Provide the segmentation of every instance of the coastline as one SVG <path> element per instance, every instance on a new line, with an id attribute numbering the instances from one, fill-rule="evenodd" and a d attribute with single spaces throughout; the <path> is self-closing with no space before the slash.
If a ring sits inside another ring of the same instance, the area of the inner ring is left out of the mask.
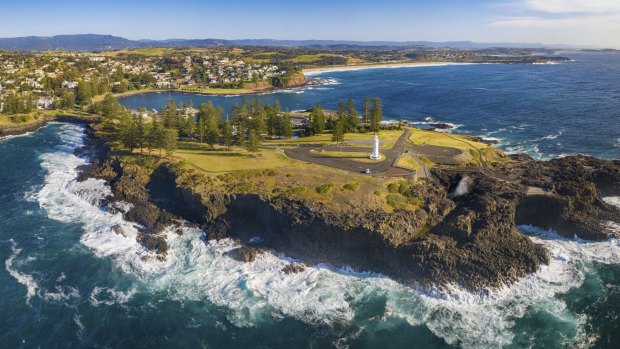
<path id="1" fill-rule="evenodd" d="M 96 121 L 96 117 L 82 116 L 75 116 L 61 114 L 54 116 L 45 116 L 40 119 L 30 122 L 19 124 L 6 124 L 0 125 L 0 140 L 9 136 L 17 136 L 37 131 L 41 128 L 45 126 L 50 122 L 58 121 L 59 122 L 66 122 L 88 124 Z"/>
<path id="2" fill-rule="evenodd" d="M 410 68 L 415 67 L 434 67 L 456 65 L 471 64 L 468 63 L 440 62 L 399 62 L 394 63 L 368 64 L 344 65 L 332 66 L 311 68 L 303 69 L 304 75 L 309 76 L 317 75 L 328 72 L 355 71 L 359 70 L 380 69 Z"/>

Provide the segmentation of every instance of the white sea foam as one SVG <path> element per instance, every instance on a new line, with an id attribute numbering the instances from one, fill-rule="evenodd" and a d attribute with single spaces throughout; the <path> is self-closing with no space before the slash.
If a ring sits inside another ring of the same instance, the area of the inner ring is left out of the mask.
<path id="1" fill-rule="evenodd" d="M 117 291 L 116 290 L 104 287 L 98 287 L 98 286 L 93 289 L 89 298 L 89 301 L 92 306 L 98 307 L 104 305 L 110 306 L 113 305 L 122 305 L 129 301 L 134 294 L 135 294 L 135 290 L 130 290 L 125 292 Z"/>
<path id="2" fill-rule="evenodd" d="M 237 326 L 253 326 L 258 323 L 287 316 L 309 323 L 332 326 L 349 325 L 354 321 L 359 306 L 378 298 L 385 298 L 385 310 L 377 315 L 382 320 L 401 318 L 413 325 L 423 325 L 450 344 L 471 348 L 508 346 L 516 336 L 513 330 L 516 320 L 535 310 L 541 310 L 576 327 L 578 335 L 574 340 L 584 340 L 587 317 L 570 312 L 563 301 L 555 297 L 581 285 L 591 262 L 620 264 L 620 246 L 617 240 L 593 243 L 565 239 L 553 233 L 526 227 L 520 229 L 536 234 L 531 239 L 549 248 L 552 256 L 551 264 L 515 284 L 489 294 L 474 294 L 452 286 L 448 292 L 411 289 L 380 275 L 358 272 L 349 268 L 335 268 L 325 264 L 310 267 L 300 273 L 287 275 L 281 269 L 293 261 L 283 256 L 265 252 L 252 263 L 242 263 L 228 256 L 228 252 L 238 246 L 231 240 L 204 242 L 204 232 L 194 228 L 181 228 L 183 234 L 179 235 L 168 229 L 165 234 L 169 247 L 167 261 L 160 261 L 136 242 L 137 226 L 123 220 L 122 215 L 109 213 L 99 207 L 100 199 L 111 193 L 103 181 L 87 181 L 80 185 L 75 185 L 76 169 L 84 161 L 65 151 L 42 155 L 43 166 L 48 172 L 44 185 L 37 196 L 40 204 L 52 218 L 65 222 L 81 223 L 84 230 L 81 241 L 98 255 L 110 258 L 118 268 L 138 279 L 146 290 L 180 300 L 206 300 L 228 310 L 228 319 Z M 108 306 L 126 303 L 138 291 L 96 287 L 88 298 L 93 306 Z M 35 281 L 19 273 L 25 284 L 33 284 L 32 295 L 37 291 Z M 346 338 L 337 344 L 347 346 Z M 11 269 L 13 257 L 7 265 L 7 270 Z M 566 339 L 571 346 L 573 339 Z"/>
<path id="3" fill-rule="evenodd" d="M 620 196 L 615 196 L 611 197 L 604 197 L 603 200 L 609 204 L 617 206 L 619 209 L 620 207 Z"/>
<path id="4" fill-rule="evenodd" d="M 58 302 L 72 300 L 70 299 L 75 299 L 80 297 L 80 293 L 76 288 L 69 286 L 63 286 L 57 285 L 54 292 L 44 292 L 42 298 L 48 301 L 54 301 Z"/>
<path id="5" fill-rule="evenodd" d="M 25 137 L 29 136 L 33 134 L 33 132 L 27 132 L 25 133 L 16 135 L 12 135 L 4 136 L 0 137 L 0 142 L 3 141 L 12 139 L 21 137 Z"/>
<path id="6" fill-rule="evenodd" d="M 37 294 L 38 285 L 33 276 L 28 274 L 23 273 L 17 270 L 15 266 L 16 258 L 18 257 L 22 250 L 18 248 L 16 242 L 12 239 L 10 239 L 12 253 L 10 257 L 5 261 L 5 268 L 10 275 L 27 288 L 26 301 L 29 304 L 31 298 Z"/>

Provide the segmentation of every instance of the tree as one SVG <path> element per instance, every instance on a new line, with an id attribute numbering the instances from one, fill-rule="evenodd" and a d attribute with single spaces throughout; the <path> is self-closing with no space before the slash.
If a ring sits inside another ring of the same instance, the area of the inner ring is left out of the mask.
<path id="1" fill-rule="evenodd" d="M 137 143 L 137 126 L 133 118 L 129 113 L 125 113 L 122 117 L 119 125 L 118 126 L 119 139 L 122 143 L 124 147 L 128 149 L 131 154 L 136 147 Z"/>
<path id="2" fill-rule="evenodd" d="M 78 102 L 83 104 L 88 102 L 92 97 L 91 86 L 90 84 L 84 81 L 80 81 L 79 80 L 77 89 L 76 98 Z"/>
<path id="3" fill-rule="evenodd" d="M 198 121 L 198 131 L 199 137 L 201 142 L 205 141 L 207 143 L 212 147 L 218 142 L 219 138 L 219 117 L 220 111 L 213 107 L 212 103 L 209 101 L 208 103 L 204 103 L 199 107 L 199 111 L 197 115 Z"/>
<path id="4" fill-rule="evenodd" d="M 146 129 L 144 123 L 144 119 L 142 115 L 142 112 L 139 112 L 139 114 L 137 118 L 136 127 L 137 146 L 140 150 L 140 154 L 143 154 L 143 150 L 145 143 L 146 133 Z"/>
<path id="5" fill-rule="evenodd" d="M 346 125 L 346 118 L 344 115 L 337 118 L 332 135 L 332 141 L 334 141 L 338 144 L 343 141 L 344 141 L 344 135 L 346 131 L 345 129 Z"/>
<path id="6" fill-rule="evenodd" d="M 325 129 L 325 116 L 320 104 L 318 102 L 317 106 L 312 109 L 309 116 L 310 120 L 310 127 L 306 130 L 309 135 L 313 135 L 322 133 Z"/>
<path id="7" fill-rule="evenodd" d="M 350 132 L 354 132 L 357 128 L 359 119 L 358 118 L 359 114 L 355 108 L 353 99 L 349 99 L 348 104 L 347 116 L 346 125 L 346 131 Z"/>
<path id="8" fill-rule="evenodd" d="M 177 115 L 178 111 L 174 100 L 169 99 L 165 107 L 161 111 L 163 126 L 165 128 L 176 128 Z"/>
<path id="9" fill-rule="evenodd" d="M 379 131 L 380 121 L 381 121 L 383 117 L 382 112 L 381 100 L 378 98 L 373 98 L 372 101 L 372 105 L 370 113 L 371 118 L 370 123 L 371 121 L 371 130 L 375 133 Z"/>
<path id="10" fill-rule="evenodd" d="M 281 119 L 282 119 L 280 136 L 286 137 L 289 138 L 292 136 L 292 124 L 289 110 L 287 109 L 285 113 L 282 115 Z"/>
<path id="11" fill-rule="evenodd" d="M 232 126 L 230 122 L 226 121 L 226 122 L 222 124 L 222 128 L 221 132 L 222 136 L 222 141 L 223 143 L 229 150 L 232 144 L 233 134 Z"/>
<path id="12" fill-rule="evenodd" d="M 153 117 L 150 127 L 148 128 L 146 140 L 148 151 L 150 155 L 153 149 L 160 149 L 160 156 L 161 154 L 161 149 L 163 145 L 161 139 L 161 127 L 158 121 L 157 117 Z"/>
<path id="13" fill-rule="evenodd" d="M 255 130 L 250 130 L 247 145 L 247 150 L 254 153 L 259 151 L 260 137 L 256 132 Z"/>
<path id="14" fill-rule="evenodd" d="M 364 108 L 363 122 L 366 124 L 370 123 L 370 100 L 369 98 L 365 98 L 364 103 L 365 103 Z"/>
<path id="15" fill-rule="evenodd" d="M 163 145 L 164 150 L 169 158 L 176 150 L 178 145 L 178 130 L 173 128 L 165 128 L 162 133 Z"/>

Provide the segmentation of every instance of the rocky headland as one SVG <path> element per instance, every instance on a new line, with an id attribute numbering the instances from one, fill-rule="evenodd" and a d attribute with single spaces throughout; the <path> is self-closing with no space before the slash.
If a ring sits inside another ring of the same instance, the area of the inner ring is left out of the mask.
<path id="1" fill-rule="evenodd" d="M 388 210 L 372 203 L 360 208 L 350 204 L 337 209 L 323 202 L 297 196 L 285 188 L 287 174 L 276 171 L 259 171 L 243 176 L 206 177 L 175 162 L 138 163 L 110 154 L 101 140 L 91 130 L 89 144 L 85 150 L 90 152 L 94 163 L 84 170 L 83 178 L 92 177 L 108 180 L 115 196 L 109 200 L 129 202 L 134 206 L 124 215 L 127 220 L 138 222 L 144 227 L 138 238 L 139 242 L 165 259 L 167 247 L 163 229 L 179 223 L 180 219 L 200 226 L 208 239 L 233 238 L 243 246 L 230 257 L 250 262 L 266 250 L 277 251 L 309 265 L 326 262 L 384 274 L 414 287 L 431 288 L 456 285 L 475 291 L 487 290 L 512 283 L 549 263 L 549 251 L 517 231 L 517 225 L 531 225 L 554 230 L 565 237 L 598 240 L 620 237 L 620 233 L 610 228 L 609 221 L 620 223 L 620 210 L 604 202 L 601 197 L 620 195 L 620 162 L 599 160 L 591 157 L 575 156 L 549 161 L 535 161 L 525 156 L 517 156 L 510 162 L 494 165 L 492 176 L 482 171 L 461 172 L 435 169 L 432 178 L 417 182 L 401 180 L 398 187 L 399 195 L 416 198 L 416 208 Z M 248 188 L 244 183 L 262 176 L 278 176 L 282 187 L 267 191 Z M 303 271 L 303 264 L 293 264 L 286 273 Z M 342 196 L 353 195 L 344 190 L 334 194 Z"/>

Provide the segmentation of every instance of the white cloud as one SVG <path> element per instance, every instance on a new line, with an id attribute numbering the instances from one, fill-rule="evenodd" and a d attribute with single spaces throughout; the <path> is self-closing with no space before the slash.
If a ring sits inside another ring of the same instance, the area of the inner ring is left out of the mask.
<path id="1" fill-rule="evenodd" d="M 530 10 L 540 12 L 552 14 L 599 14 L 620 13 L 620 0 L 523 0 L 524 7 Z"/>
<path id="2" fill-rule="evenodd" d="M 513 38 L 520 38 L 551 43 L 561 43 L 591 46 L 599 46 L 620 48 L 620 0 L 513 0 L 495 8 L 498 15 L 487 22 L 487 26 L 496 30 L 495 34 Z"/>
<path id="3" fill-rule="evenodd" d="M 617 27 L 620 23 L 620 15 L 590 15 L 586 16 L 549 17 L 531 16 L 501 17 L 489 23 L 489 27 L 518 27 L 555 28 L 560 29 L 565 28 L 594 27 L 603 27 L 606 25 Z"/>

